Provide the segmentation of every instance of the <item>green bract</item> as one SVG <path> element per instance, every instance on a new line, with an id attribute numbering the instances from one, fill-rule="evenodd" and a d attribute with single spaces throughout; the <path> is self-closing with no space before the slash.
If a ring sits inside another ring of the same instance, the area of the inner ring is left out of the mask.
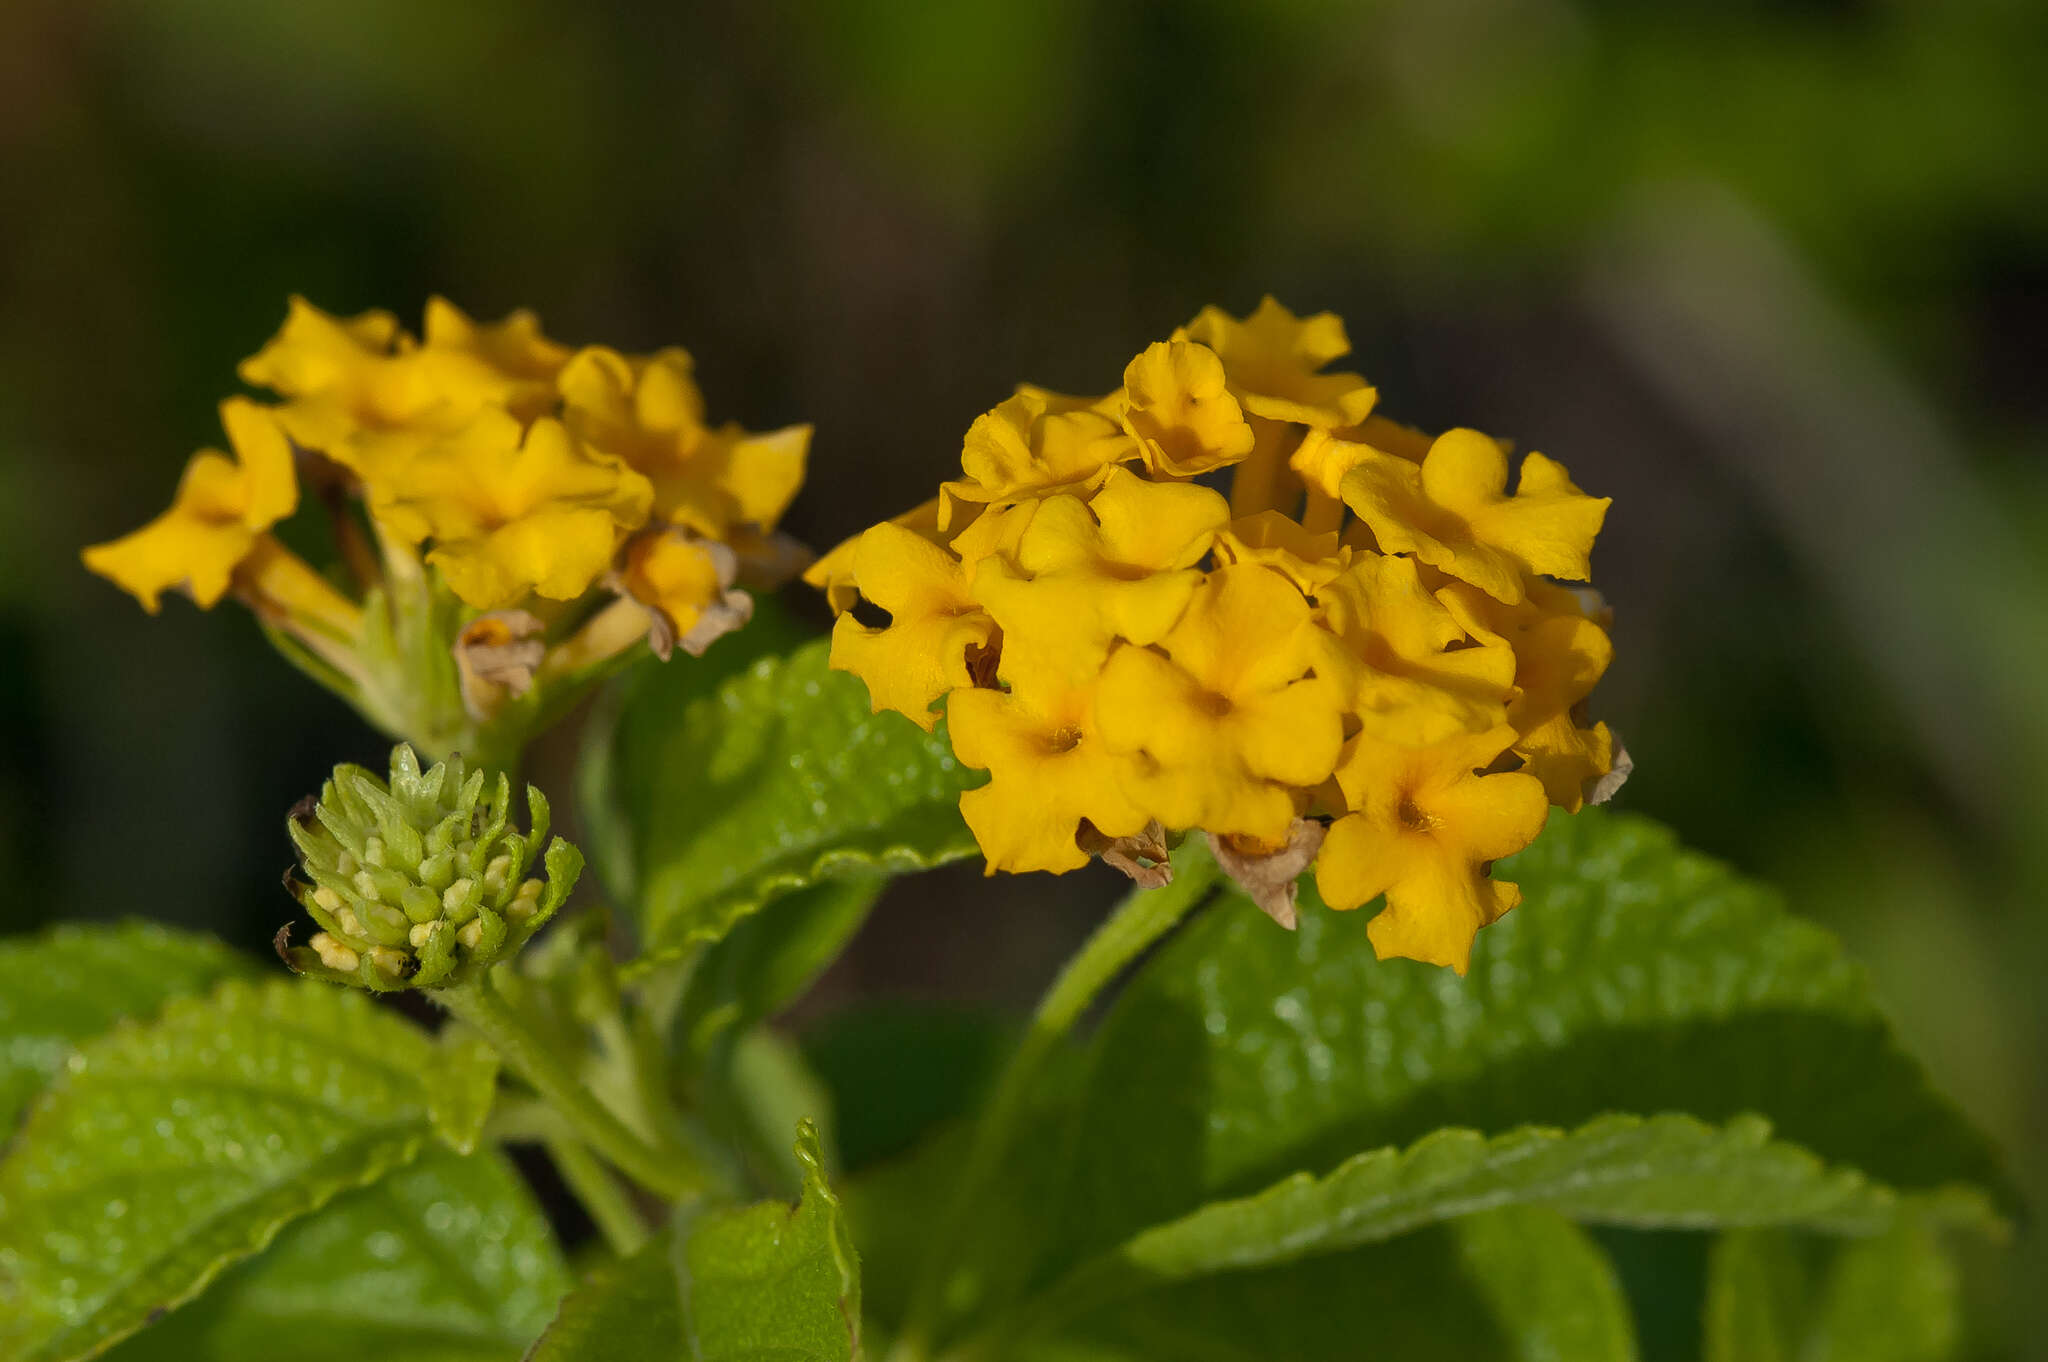
<path id="1" fill-rule="evenodd" d="M 311 883 L 288 881 L 296 897 L 323 928 L 307 947 L 289 948 L 280 933 L 280 952 L 298 972 L 379 991 L 441 987 L 466 982 L 525 943 L 560 907 L 581 873 L 582 854 L 558 836 L 545 851 L 546 882 L 525 875 L 549 827 L 549 803 L 536 787 L 526 789 L 533 830 L 524 834 L 509 826 L 510 780 L 500 772 L 488 789 L 484 770 L 466 771 L 459 755 L 423 771 L 410 745 L 393 749 L 389 783 L 358 766 L 339 765 L 307 816 L 293 816 L 288 827 Z"/>

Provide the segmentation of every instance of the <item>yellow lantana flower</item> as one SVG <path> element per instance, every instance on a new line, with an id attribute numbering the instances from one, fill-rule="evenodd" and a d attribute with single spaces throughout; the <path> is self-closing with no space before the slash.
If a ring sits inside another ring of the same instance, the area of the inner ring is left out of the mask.
<path id="1" fill-rule="evenodd" d="M 592 452 L 551 417 L 524 426 L 507 411 L 485 411 L 459 433 L 434 444 L 391 473 L 383 486 L 373 489 L 373 513 L 385 528 L 410 543 L 434 541 L 428 557 L 462 601 L 480 610 L 502 609 L 532 592 L 558 601 L 577 598 L 607 571 L 626 534 L 646 522 L 653 497 L 649 481 L 617 461 Z"/>
<path id="2" fill-rule="evenodd" d="M 1245 411 L 1261 417 L 1323 429 L 1354 425 L 1367 417 L 1376 402 L 1377 393 L 1358 374 L 1318 372 L 1351 350 L 1342 320 L 1329 312 L 1299 318 L 1269 295 L 1242 321 L 1215 307 L 1205 307 L 1184 330 L 1185 337 L 1208 346 L 1221 360 L 1229 387 Z"/>
<path id="3" fill-rule="evenodd" d="M 1525 457 L 1515 494 L 1507 495 L 1508 458 L 1497 443 L 1477 431 L 1459 428 L 1438 437 L 1419 466 L 1392 455 L 1370 451 L 1342 477 L 1343 499 L 1371 528 L 1380 545 L 1389 552 L 1409 554 L 1512 605 L 1525 597 L 1524 575 L 1545 574 L 1576 581 L 1590 578 L 1588 556 L 1610 502 L 1586 496 L 1571 482 L 1562 465 L 1536 452 Z"/>
<path id="4" fill-rule="evenodd" d="M 1085 492 L 1100 486 L 1110 467 L 1139 456 L 1138 446 L 1113 417 L 1079 399 L 1065 399 L 1033 389 L 1024 389 L 975 420 L 966 435 L 961 456 L 962 478 L 941 484 L 940 527 L 950 527 L 955 519 L 954 503 L 986 504 L 1007 502 L 1063 490 Z"/>
<path id="5" fill-rule="evenodd" d="M 1584 717 L 1585 695 L 1606 665 L 1605 632 L 1544 574 L 1581 578 L 1607 503 L 1581 494 L 1553 461 L 1531 454 L 1510 497 L 1508 446 L 1467 430 L 1434 438 L 1374 414 L 1375 393 L 1359 376 L 1321 371 L 1349 347 L 1335 316 L 1297 317 L 1270 299 L 1243 321 L 1213 308 L 1131 360 L 1122 388 L 1104 398 L 1071 398 L 1028 387 L 978 420 L 941 496 L 833 550 L 808 574 L 839 613 L 832 663 L 866 678 L 875 708 L 899 708 L 930 730 L 942 699 L 958 756 L 992 776 L 961 805 L 993 871 L 1073 869 L 1095 852 L 1145 885 L 1165 877 L 1167 844 L 1199 830 L 1259 907 L 1292 926 L 1297 875 L 1314 866 L 1335 907 L 1389 900 L 1370 928 L 1378 950 L 1465 967 L 1475 931 L 1516 902 L 1514 887 L 1489 881 L 1486 867 L 1534 838 L 1550 802 L 1568 808 L 1613 786 L 1629 765 L 1605 728 Z M 886 628 L 852 616 L 862 598 L 891 615 Z M 1208 485 L 1229 468 L 1228 500 Z"/>
<path id="6" fill-rule="evenodd" d="M 1352 811 L 1332 824 L 1319 853 L 1316 884 L 1331 908 L 1354 909 L 1384 894 L 1387 906 L 1368 924 L 1368 934 L 1380 958 L 1405 957 L 1466 971 L 1475 934 L 1521 902 L 1518 886 L 1487 877 L 1489 863 L 1526 847 L 1541 829 L 1548 813 L 1541 781 L 1520 773 L 1479 774 L 1513 741 L 1513 729 L 1503 726 L 1483 733 L 1459 735 L 1424 747 L 1404 747 L 1361 734 L 1350 742 L 1336 776 Z"/>
<path id="7" fill-rule="evenodd" d="M 220 417 L 234 455 L 204 449 L 190 459 L 170 508 L 146 526 L 118 540 L 85 549 L 85 565 L 133 594 L 148 612 L 156 614 L 163 591 L 182 586 L 202 608 L 211 607 L 225 594 L 236 570 L 272 525 L 292 514 L 297 504 L 298 492 L 290 443 L 269 411 L 246 399 L 232 398 L 220 404 Z"/>
<path id="8" fill-rule="evenodd" d="M 595 346 L 574 356 L 524 310 L 484 324 L 439 297 L 428 301 L 419 339 L 383 310 L 338 318 L 294 297 L 282 327 L 239 372 L 279 396 L 274 406 L 234 398 L 221 408 L 235 456 L 206 451 L 193 459 L 170 510 L 132 536 L 85 550 L 86 563 L 157 610 L 163 590 L 183 587 L 205 606 L 230 592 L 251 609 L 276 647 L 390 734 L 433 752 L 464 751 L 488 764 L 506 764 L 535 727 L 560 714 L 645 640 L 656 653 L 696 652 L 749 617 L 753 601 L 737 584 L 771 585 L 804 567 L 808 552 L 773 529 L 803 479 L 810 431 L 803 425 L 754 436 L 735 425 L 707 428 L 687 354 L 677 349 L 633 359 Z M 293 555 L 268 531 L 297 507 L 300 476 L 325 519 L 342 570 L 324 573 Z"/>
<path id="9" fill-rule="evenodd" d="M 1516 693 L 1505 714 L 1518 735 L 1511 750 L 1523 758 L 1527 772 L 1542 781 L 1551 803 L 1574 813 L 1583 805 L 1589 787 L 1612 768 L 1615 742 L 1607 724 L 1582 724 L 1579 709 L 1612 662 L 1613 645 L 1605 629 L 1587 614 L 1575 592 L 1547 583 L 1533 583 L 1524 603 L 1510 607 L 1463 583 L 1452 583 L 1437 594 L 1475 639 L 1512 649 Z"/>
<path id="10" fill-rule="evenodd" d="M 287 399 L 275 412 L 296 444 L 320 452 L 372 482 L 437 437 L 457 431 L 480 410 L 496 404 L 527 420 L 548 410 L 555 402 L 554 378 L 568 352 L 541 334 L 537 318 L 522 309 L 496 324 L 478 324 L 444 298 L 428 300 L 424 344 L 407 335 L 389 312 L 371 311 L 349 319 L 337 318 L 294 296 L 285 323 L 275 337 L 239 367 L 243 381 L 272 390 Z"/>
<path id="11" fill-rule="evenodd" d="M 686 351 L 673 347 L 645 357 L 630 357 L 604 347 L 589 347 L 573 356 L 559 377 L 566 424 L 594 448 L 622 459 L 652 483 L 654 515 L 710 538 L 725 538 L 738 525 L 772 530 L 803 481 L 811 431 L 806 425 L 760 435 L 749 434 L 733 424 L 714 431 L 704 423 L 704 402 L 693 376 L 693 362 Z"/>
<path id="12" fill-rule="evenodd" d="M 955 752 L 964 765 L 991 772 L 988 783 L 961 796 L 961 813 L 984 850 L 988 872 L 1063 871 L 1078 868 L 1089 860 L 1076 838 L 1083 820 L 1109 839 L 1132 836 L 1144 829 L 1149 816 L 1124 790 L 1128 758 L 1108 750 L 1095 724 L 1093 684 L 1072 684 L 1059 677 L 1033 676 L 1007 690 L 956 689 L 948 699 L 946 714 Z"/>
<path id="13" fill-rule="evenodd" d="M 886 627 L 874 628 L 861 624 L 851 612 L 840 615 L 832 635 L 830 665 L 859 675 L 869 688 L 874 711 L 897 710 L 930 732 L 938 718 L 931 705 L 949 691 L 975 684 L 969 651 L 989 648 L 997 635 L 994 622 L 969 595 L 963 566 L 946 548 L 911 530 L 888 522 L 871 528 L 859 538 L 852 567 L 862 595 L 891 615 Z"/>
<path id="14" fill-rule="evenodd" d="M 1349 688 L 1354 712 L 1365 727 L 1384 740 L 1412 746 L 1433 743 L 1459 731 L 1490 730 L 1504 721 L 1507 701 L 1513 692 L 1517 657 L 1502 639 L 1490 634 L 1476 636 L 1425 588 L 1412 559 L 1365 553 L 1317 592 L 1323 620 L 1334 642 L 1330 672 Z"/>
<path id="15" fill-rule="evenodd" d="M 1193 566 L 1205 556 L 1228 515 L 1227 502 L 1216 492 L 1195 485 L 1151 483 L 1119 467 L 1087 502 L 1068 494 L 1036 502 L 1010 553 L 987 555 L 972 580 L 972 594 L 1019 647 L 1042 641 L 1038 661 L 1046 667 L 1092 678 L 1118 638 L 1141 646 L 1158 642 L 1178 621 L 1203 577 Z"/>
<path id="16" fill-rule="evenodd" d="M 1190 477 L 1239 461 L 1253 450 L 1254 436 L 1236 398 L 1228 391 L 1224 368 L 1214 351 L 1190 340 L 1154 343 L 1130 363 L 1123 378 L 1128 403 L 1123 420 L 1125 429 L 1136 439 L 1149 470 L 1158 477 Z"/>
<path id="17" fill-rule="evenodd" d="M 1097 707 L 1103 735 L 1112 749 L 1143 758 L 1136 781 L 1146 803 L 1164 825 L 1280 843 L 1299 810 L 1293 789 L 1316 786 L 1332 773 L 1342 741 L 1342 694 L 1328 679 L 1311 674 L 1321 654 L 1308 604 L 1284 578 L 1258 566 L 1241 565 L 1218 569 L 1206 579 L 1157 651 L 1128 645 L 1112 655 L 1102 672 Z"/>

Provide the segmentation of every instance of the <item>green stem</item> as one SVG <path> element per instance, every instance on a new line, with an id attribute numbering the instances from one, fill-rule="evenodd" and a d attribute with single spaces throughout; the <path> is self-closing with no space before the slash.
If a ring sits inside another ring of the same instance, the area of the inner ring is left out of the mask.
<path id="1" fill-rule="evenodd" d="M 591 1216 L 612 1251 L 620 1257 L 629 1256 L 645 1244 L 650 1232 L 633 1204 L 631 1195 L 615 1176 L 581 1141 L 566 1138 L 547 1140 L 545 1147 L 565 1182 Z"/>
<path id="2" fill-rule="evenodd" d="M 586 1144 L 636 1181 L 670 1202 L 696 1198 L 706 1190 L 702 1176 L 681 1151 L 657 1149 L 631 1130 L 589 1092 L 557 1054 L 525 1025 L 484 974 L 473 983 L 440 990 L 436 996 L 455 1016 L 478 1031 L 496 1049 L 508 1067 L 557 1110 Z"/>
<path id="3" fill-rule="evenodd" d="M 946 1282 L 967 1260 L 959 1249 L 970 1215 L 1013 1145 L 1020 1119 L 1046 1062 L 1098 996 L 1146 950 L 1184 919 L 1206 896 L 1217 880 L 1217 868 L 1200 841 L 1191 836 L 1174 856 L 1174 878 L 1166 887 L 1133 890 L 1066 964 L 1038 1006 L 1026 1034 L 1010 1058 L 976 1126 L 966 1160 L 945 1215 L 934 1234 L 907 1312 L 905 1326 L 890 1354 L 891 1362 L 920 1362 L 929 1353 Z"/>

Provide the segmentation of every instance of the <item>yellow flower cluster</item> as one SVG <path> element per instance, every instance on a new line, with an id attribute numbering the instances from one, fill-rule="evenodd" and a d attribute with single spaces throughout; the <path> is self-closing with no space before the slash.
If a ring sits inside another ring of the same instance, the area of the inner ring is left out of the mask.
<path id="1" fill-rule="evenodd" d="M 1199 828 L 1266 909 L 1291 926 L 1294 878 L 1312 859 L 1323 898 L 1344 910 L 1386 898 L 1369 931 L 1377 952 L 1465 968 L 1476 932 L 1519 902 L 1516 886 L 1489 878 L 1490 863 L 1529 844 L 1554 805 L 1573 810 L 1606 794 L 1627 765 L 1606 725 L 1588 723 L 1582 704 L 1612 657 L 1602 608 L 1551 578 L 1580 583 L 1609 502 L 1580 493 L 1557 462 L 1531 452 L 1513 478 L 1507 447 L 1470 429 L 1431 437 L 1373 415 L 1377 393 L 1358 375 L 1323 370 L 1350 348 L 1337 316 L 1297 317 L 1269 298 L 1242 321 L 1213 308 L 1131 360 L 1115 393 L 1083 399 L 1026 387 L 972 424 L 960 468 L 934 500 L 841 545 L 807 574 L 839 611 L 831 660 L 866 681 L 876 710 L 895 709 L 931 730 L 942 706 L 956 755 L 991 778 L 960 802 L 991 871 L 1071 870 L 1094 852 L 1156 873 L 1168 835 Z M 1232 468 L 1229 497 L 1207 484 Z"/>
<path id="2" fill-rule="evenodd" d="M 771 531 L 802 482 L 811 429 L 800 425 L 764 435 L 707 423 L 690 356 L 679 348 L 635 356 L 597 345 L 574 351 L 546 337 L 529 312 L 482 325 L 442 299 L 429 300 L 419 338 L 382 310 L 342 319 L 295 298 L 282 329 L 239 369 L 242 379 L 280 399 L 269 405 L 232 397 L 221 408 L 233 455 L 207 450 L 194 457 L 170 509 L 138 532 L 85 551 L 86 564 L 133 594 L 153 613 L 164 591 L 181 588 L 206 607 L 233 591 L 325 665 L 358 682 L 369 590 L 393 591 L 429 567 L 469 612 L 501 612 L 475 636 L 500 652 L 462 659 L 465 696 L 511 680 L 522 691 L 546 638 L 573 625 L 583 629 L 564 666 L 645 636 L 664 657 L 673 645 L 696 651 L 747 617 L 751 600 L 734 586 L 742 571 L 789 564 L 794 554 Z M 365 597 L 337 588 L 282 547 L 271 530 L 297 508 L 301 480 L 329 506 L 337 539 Z M 557 603 L 582 601 L 595 591 L 616 594 L 618 609 L 593 620 Z"/>

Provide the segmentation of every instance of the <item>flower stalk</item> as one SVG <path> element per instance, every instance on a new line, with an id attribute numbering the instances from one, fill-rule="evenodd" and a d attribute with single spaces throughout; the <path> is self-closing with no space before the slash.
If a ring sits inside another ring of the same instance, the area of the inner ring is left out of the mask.
<path id="1" fill-rule="evenodd" d="M 1042 999 L 1021 1042 L 1010 1057 L 976 1125 L 967 1157 L 944 1216 L 935 1232 L 890 1362 L 920 1362 L 927 1356 L 951 1282 L 974 1269 L 977 1261 L 962 1242 L 971 1216 L 1015 1142 L 1018 1126 L 1047 1063 L 1102 992 L 1203 902 L 1217 883 L 1218 868 L 1197 839 L 1190 839 L 1174 854 L 1172 879 L 1159 888 L 1133 890 L 1069 960 Z"/>
<path id="2" fill-rule="evenodd" d="M 709 1184 L 693 1159 L 678 1147 L 659 1147 L 643 1139 L 591 1095 L 566 1062 L 519 1018 L 485 974 L 470 982 L 438 992 L 437 999 L 456 1019 L 471 1027 L 495 1049 L 510 1070 L 528 1084 L 563 1117 L 578 1138 L 637 1183 L 671 1203 L 702 1197 Z"/>

